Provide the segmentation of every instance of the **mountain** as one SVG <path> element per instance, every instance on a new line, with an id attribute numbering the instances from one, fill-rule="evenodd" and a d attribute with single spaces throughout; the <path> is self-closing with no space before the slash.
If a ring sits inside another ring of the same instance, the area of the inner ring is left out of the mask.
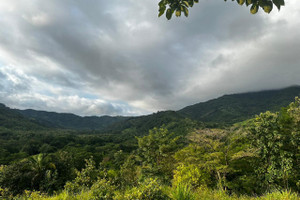
<path id="1" fill-rule="evenodd" d="M 0 103 L 0 127 L 2 127 L 17 130 L 32 130 L 45 129 L 45 127 L 40 124 L 36 121 L 35 120 L 31 120 L 25 117 L 18 112 L 5 106 L 5 105 Z"/>
<path id="2" fill-rule="evenodd" d="M 171 127 L 168 129 L 174 129 L 176 133 L 179 130 L 184 130 L 184 128 L 178 128 L 178 126 L 185 127 L 194 125 L 195 121 L 216 124 L 231 124 L 251 118 L 257 114 L 267 111 L 278 111 L 283 107 L 285 107 L 294 101 L 295 96 L 300 95 L 300 86 L 293 86 L 287 88 L 275 90 L 269 90 L 257 92 L 251 92 L 238 94 L 226 95 L 216 99 L 186 107 L 178 111 L 165 111 L 154 113 L 150 115 L 129 118 L 110 125 L 105 130 L 104 132 L 118 134 L 118 133 L 127 132 L 133 133 L 136 135 L 141 135 L 149 131 L 147 130 L 164 125 L 170 125 L 171 122 L 177 128 Z M 204 124 L 198 123 L 198 127 Z"/>
<path id="3" fill-rule="evenodd" d="M 119 134 L 123 133 L 138 136 L 144 135 L 148 134 L 148 131 L 156 127 L 160 127 L 164 125 L 168 128 L 169 131 L 174 132 L 175 135 L 182 135 L 186 134 L 187 130 L 196 126 L 198 127 L 204 125 L 201 123 L 197 123 L 189 119 L 188 119 L 174 111 L 161 111 L 154 114 L 129 118 L 123 121 L 118 122 L 108 127 L 105 130 L 106 133 Z"/>
<path id="4" fill-rule="evenodd" d="M 260 113 L 268 110 L 273 111 L 279 111 L 281 107 L 284 107 L 294 100 L 295 96 L 300 95 L 300 86 L 294 86 L 276 90 L 270 90 L 227 95 L 211 100 L 186 107 L 178 111 L 166 111 L 154 113 L 150 115 L 135 117 L 124 117 L 120 116 L 114 117 L 108 116 L 96 117 L 98 116 L 83 117 L 72 114 L 30 110 L 12 110 L 0 103 L 0 124 L 5 119 L 7 124 L 19 126 L 32 124 L 32 127 L 41 126 L 56 128 L 62 128 L 80 130 L 94 130 L 102 132 L 116 134 L 130 131 L 138 135 L 142 135 L 154 127 L 159 127 L 164 124 L 166 125 L 171 123 L 186 127 L 184 120 L 188 118 L 192 120 L 214 124 L 231 124 L 248 119 Z"/>
<path id="5" fill-rule="evenodd" d="M 178 113 L 186 117 L 199 121 L 217 123 L 226 123 L 230 124 L 248 119 L 262 112 L 268 111 L 279 111 L 281 107 L 285 107 L 294 100 L 295 96 L 300 96 L 300 86 L 292 86 L 287 88 L 275 90 L 269 90 L 257 92 L 252 92 L 237 94 L 225 95 L 219 98 L 207 101 L 208 102 L 198 103 L 194 105 L 188 106 L 178 111 Z"/>
<path id="6" fill-rule="evenodd" d="M 33 109 L 29 109 L 25 110 L 15 110 L 27 118 L 32 119 L 48 127 L 61 128 L 73 129 L 80 130 L 101 130 L 111 125 L 111 124 L 125 120 L 128 117 L 123 117 L 119 116 L 115 117 L 107 116 L 100 116 L 102 117 L 93 116 L 83 117 L 72 114 L 66 113 L 61 113 L 41 111 L 31 110 Z"/>

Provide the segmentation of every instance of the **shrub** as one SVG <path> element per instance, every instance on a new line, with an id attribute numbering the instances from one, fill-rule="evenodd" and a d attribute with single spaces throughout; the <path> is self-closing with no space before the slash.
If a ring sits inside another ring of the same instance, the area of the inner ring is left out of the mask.
<path id="1" fill-rule="evenodd" d="M 114 191 L 116 190 L 116 187 L 109 182 L 104 179 L 100 179 L 96 183 L 95 182 L 91 188 L 92 197 L 95 199 L 100 200 L 112 200 L 114 195 Z"/>
<path id="2" fill-rule="evenodd" d="M 166 200 L 170 199 L 168 196 L 163 190 L 162 186 L 158 183 L 157 179 L 148 178 L 150 179 L 146 179 L 143 183 L 140 183 L 138 187 L 134 187 L 124 192 L 126 193 L 122 194 L 117 194 L 115 198 L 117 200 L 162 200 Z"/>
<path id="3" fill-rule="evenodd" d="M 83 190 L 88 189 L 97 181 L 97 176 L 99 173 L 95 166 L 95 162 L 92 159 L 86 160 L 86 167 L 79 172 L 80 171 L 76 171 L 77 177 L 71 182 L 67 182 L 65 186 L 66 191 L 69 192 L 73 193 L 77 193 Z"/>
<path id="4" fill-rule="evenodd" d="M 184 165 L 182 164 L 181 166 L 180 164 L 174 172 L 173 186 L 177 187 L 178 186 L 182 187 L 181 184 L 185 185 L 189 185 L 193 187 L 191 188 L 197 188 L 201 186 L 206 186 L 210 181 L 210 177 L 209 173 L 201 169 L 195 165 L 193 164 L 188 165 Z"/>

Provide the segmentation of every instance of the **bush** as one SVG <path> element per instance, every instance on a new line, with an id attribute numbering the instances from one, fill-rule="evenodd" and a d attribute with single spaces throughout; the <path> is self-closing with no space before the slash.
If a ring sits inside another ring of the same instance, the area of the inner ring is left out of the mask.
<path id="1" fill-rule="evenodd" d="M 0 187 L 5 188 L 6 194 L 11 193 L 9 194 L 15 195 L 20 194 L 25 190 L 30 190 L 32 182 L 31 183 L 32 178 L 31 174 L 28 172 L 27 168 L 28 162 L 22 161 L 21 162 L 17 162 L 7 166 L 1 166 L 0 169 Z"/>
<path id="2" fill-rule="evenodd" d="M 149 178 L 151 179 L 147 179 L 137 187 L 134 187 L 126 191 L 125 192 L 124 194 L 120 194 L 116 195 L 115 199 L 118 200 L 162 200 L 166 200 L 170 199 L 168 196 L 163 190 L 162 186 L 158 183 L 157 179 L 155 179 Z"/>
<path id="3" fill-rule="evenodd" d="M 209 182 L 210 184 L 210 177 L 209 173 L 201 169 L 195 165 L 193 164 L 188 165 L 184 165 L 182 164 L 181 166 L 180 164 L 174 172 L 173 186 L 176 187 L 180 186 L 181 184 L 185 185 L 189 185 L 193 187 L 191 188 L 197 188 L 201 186 L 206 186 Z"/>
<path id="4" fill-rule="evenodd" d="M 72 193 L 78 193 L 82 191 L 83 190 L 89 189 L 97 180 L 97 175 L 99 174 L 99 170 L 97 170 L 95 166 L 95 162 L 94 162 L 91 157 L 89 160 L 86 160 L 86 167 L 79 172 L 80 171 L 76 171 L 77 177 L 71 182 L 67 182 L 65 186 L 66 191 Z"/>
<path id="5" fill-rule="evenodd" d="M 0 199 L 12 199 L 13 197 L 13 196 L 9 191 L 7 188 L 4 188 L 0 187 Z"/>
<path id="6" fill-rule="evenodd" d="M 92 197 L 95 199 L 100 200 L 112 200 L 114 195 L 114 191 L 116 190 L 116 187 L 112 185 L 111 184 L 110 182 L 105 180 L 106 179 L 101 179 L 96 182 L 96 184 L 95 182 L 91 188 Z"/>

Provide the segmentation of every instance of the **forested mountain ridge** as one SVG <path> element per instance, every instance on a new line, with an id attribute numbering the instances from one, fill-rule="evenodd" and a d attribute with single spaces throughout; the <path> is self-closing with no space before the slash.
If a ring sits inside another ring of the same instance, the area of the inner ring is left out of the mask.
<path id="1" fill-rule="evenodd" d="M 154 127 L 158 127 L 163 124 L 167 124 L 173 121 L 183 120 L 185 118 L 189 118 L 192 120 L 208 123 L 223 124 L 231 124 L 248 119 L 268 110 L 274 112 L 279 111 L 281 107 L 284 107 L 294 100 L 295 96 L 300 96 L 300 86 L 293 86 L 283 89 L 244 93 L 227 95 L 211 100 L 186 107 L 178 111 L 163 111 L 144 116 L 132 117 L 128 117 L 118 116 L 114 117 L 110 116 L 91 116 L 83 117 L 68 113 L 58 113 L 54 112 L 38 111 L 30 109 L 24 110 L 10 109 L 9 113 L 19 113 L 28 120 L 52 128 L 60 128 L 80 130 L 93 130 L 117 134 L 130 129 L 136 129 L 137 132 L 145 132 Z M 2 108 L 7 108 L 2 103 Z"/>
<path id="2" fill-rule="evenodd" d="M 175 111 L 161 111 L 154 114 L 129 118 L 125 120 L 112 124 L 102 131 L 106 133 L 117 134 L 122 134 L 126 133 L 132 135 L 139 136 L 148 134 L 148 131 L 156 127 L 160 127 L 166 124 L 169 130 L 175 132 L 176 135 L 185 135 L 186 131 L 184 130 L 189 127 L 191 128 L 196 126 L 199 127 L 199 126 L 203 127 L 203 123 L 191 120 L 181 115 Z"/>
<path id="3" fill-rule="evenodd" d="M 46 128 L 37 122 L 38 121 L 28 119 L 16 111 L 7 107 L 3 104 L 0 103 L 0 127 L 10 128 L 22 130 L 29 130 L 40 129 L 44 129 Z"/>
<path id="4" fill-rule="evenodd" d="M 300 167 L 300 139 L 300 99 L 296 97 L 294 102 L 276 114 L 268 111 L 242 123 L 221 129 L 217 128 L 192 128 L 185 137 L 178 137 L 165 126 L 149 130 L 149 134 L 144 136 L 136 136 L 129 140 L 127 134 L 123 137 L 117 134 L 79 135 L 66 132 L 56 132 L 24 131 L 17 132 L 0 128 L 0 140 L 1 144 L 0 151 L 0 199 L 53 199 L 81 199 L 133 200 L 138 199 L 142 200 L 219 199 L 250 199 L 284 199 L 299 200 Z M 163 117 L 166 112 L 162 112 L 156 114 Z M 175 111 L 170 113 L 176 117 Z"/>
<path id="5" fill-rule="evenodd" d="M 36 120 L 40 123 L 49 127 L 62 128 L 81 130 L 102 130 L 107 127 L 114 123 L 122 121 L 128 118 L 129 117 L 115 116 L 117 117 L 107 116 L 100 116 L 102 117 L 94 116 L 90 116 L 82 117 L 74 114 L 68 113 L 60 113 L 43 111 L 39 111 L 31 109 L 26 109 L 28 110 L 15 110 L 24 116 L 25 117 Z"/>
<path id="6" fill-rule="evenodd" d="M 36 122 L 24 117 L 17 111 L 0 104 L 0 199 L 75 199 L 97 199 L 120 200 L 129 200 L 138 199 L 142 200 L 217 199 L 285 199 L 298 200 L 300 188 L 300 148 L 300 99 L 296 98 L 289 106 L 281 109 L 278 113 L 266 112 L 244 122 L 221 128 L 210 128 L 203 123 L 187 118 L 175 111 L 165 111 L 138 117 L 131 117 L 115 123 L 101 131 L 75 130 L 46 127 L 41 126 Z M 264 195 L 263 197 L 251 198 L 257 196 Z"/>
<path id="7" fill-rule="evenodd" d="M 292 86 L 287 88 L 275 90 L 269 90 L 256 92 L 252 92 L 236 94 L 226 95 L 209 101 L 188 106 L 178 111 L 178 112 L 184 116 L 198 121 L 220 123 L 227 123 L 231 124 L 242 121 L 248 119 L 268 110 L 274 112 L 279 111 L 281 107 L 286 107 L 289 103 L 293 101 L 295 97 L 300 95 L 300 86 Z"/>

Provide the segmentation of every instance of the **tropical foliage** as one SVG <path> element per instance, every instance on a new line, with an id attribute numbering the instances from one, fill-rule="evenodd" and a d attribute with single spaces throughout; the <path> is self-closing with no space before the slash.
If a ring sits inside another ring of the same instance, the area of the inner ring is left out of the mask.
<path id="1" fill-rule="evenodd" d="M 185 120 L 179 120 L 176 124 L 172 123 L 156 128 L 150 129 L 147 135 L 142 134 L 138 136 L 122 134 L 87 134 L 58 129 L 52 130 L 43 128 L 39 131 L 31 130 L 10 129 L 6 127 L 1 127 L 0 132 L 2 147 L 0 174 L 0 199 L 112 199 L 117 200 L 129 199 L 161 200 L 174 199 L 178 200 L 211 199 L 299 199 L 300 181 L 300 99 L 296 98 L 294 102 L 277 112 L 268 111 L 248 120 L 223 128 L 210 128 L 196 125 L 192 122 L 190 127 Z M 28 140 L 32 142 L 32 146 L 26 145 Z"/>

